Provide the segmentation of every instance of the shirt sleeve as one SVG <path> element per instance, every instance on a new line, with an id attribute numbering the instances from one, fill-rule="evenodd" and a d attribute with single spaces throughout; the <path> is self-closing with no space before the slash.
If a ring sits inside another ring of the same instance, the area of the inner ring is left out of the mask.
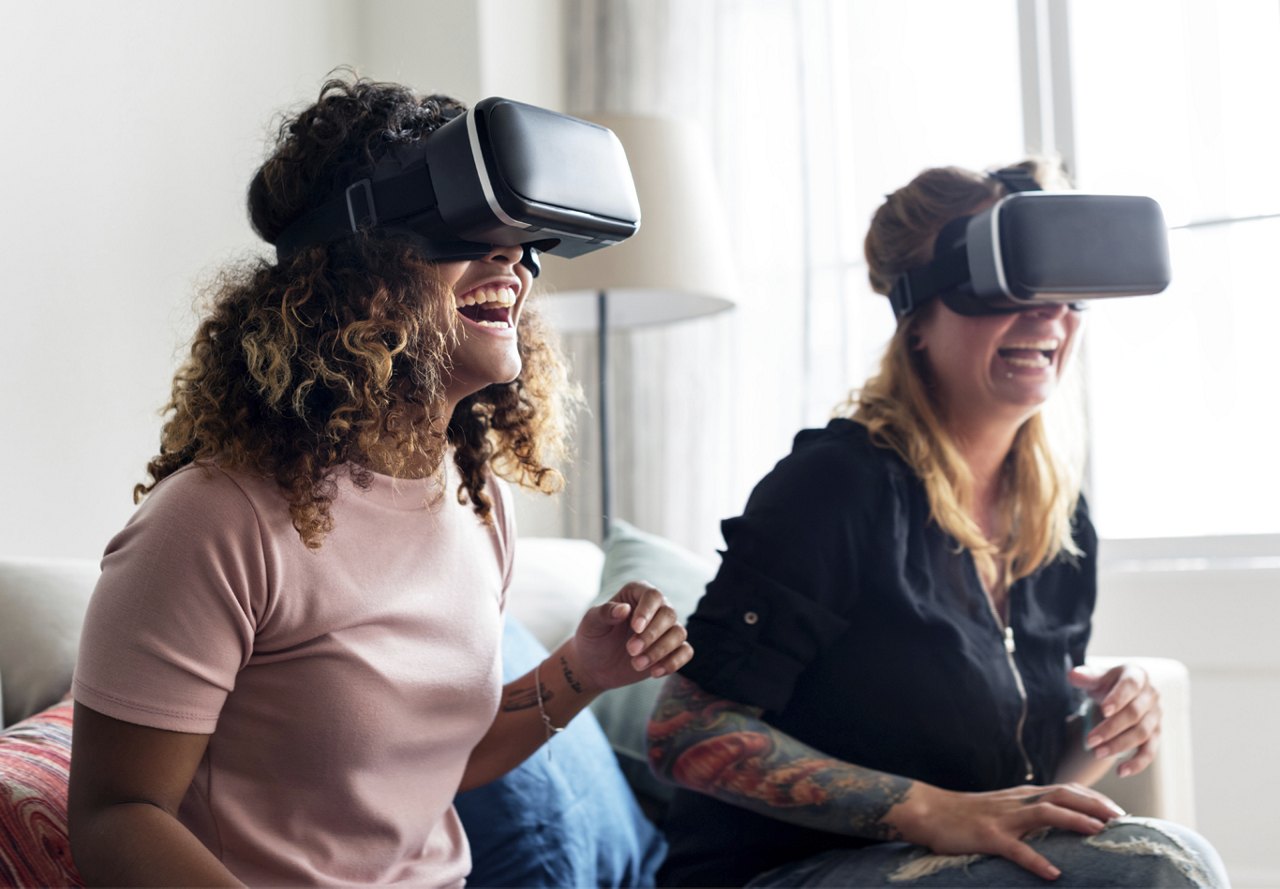
<path id="1" fill-rule="evenodd" d="M 826 438 L 786 457 L 755 487 L 742 516 L 721 523 L 725 542 L 721 566 L 687 625 L 695 656 L 680 672 L 712 694 L 769 711 L 783 710 L 802 671 L 846 631 L 857 596 L 857 561 L 863 538 L 865 482 L 860 479 L 853 450 L 847 440 Z"/>
<path id="2" fill-rule="evenodd" d="M 263 543 L 254 506 L 230 477 L 219 470 L 191 466 L 163 480 L 105 549 L 101 574 L 87 611 L 73 685 L 75 700 L 107 716 L 150 727 L 200 734 L 212 733 L 225 700 L 252 654 L 258 618 L 265 611 L 268 589 Z"/>

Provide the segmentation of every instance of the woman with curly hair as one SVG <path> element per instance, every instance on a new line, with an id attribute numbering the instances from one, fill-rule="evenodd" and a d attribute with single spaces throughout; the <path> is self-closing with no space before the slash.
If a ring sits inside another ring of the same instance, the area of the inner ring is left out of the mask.
<path id="1" fill-rule="evenodd" d="M 672 672 L 691 657 L 683 630 L 658 590 L 636 582 L 585 615 L 575 634 L 528 675 L 501 687 L 500 620 L 516 548 L 507 480 L 549 493 L 562 483 L 552 464 L 565 450 L 564 408 L 577 396 L 528 297 L 536 264 L 522 247 L 494 246 L 481 258 L 429 261 L 412 235 L 375 227 L 225 272 L 175 381 L 150 482 L 134 490 L 143 505 L 107 547 L 85 625 L 74 687 L 76 705 L 69 810 L 73 857 L 88 883 L 109 885 L 362 884 L 461 885 L 470 867 L 467 844 L 451 802 L 456 792 L 489 782 L 518 764 L 603 690 Z M 465 108 L 445 96 L 418 97 L 405 87 L 344 77 L 326 83 L 317 102 L 283 123 L 273 152 L 252 180 L 247 198 L 253 227 L 271 244 L 363 168 L 429 135 Z"/>
<path id="2" fill-rule="evenodd" d="M 1200 837 L 1176 825 L 1124 817 L 1114 802 L 1088 787 L 1123 755 L 1120 776 L 1148 767 L 1161 738 L 1159 697 L 1141 668 L 1129 664 L 1100 674 L 1083 668 L 1096 589 L 1096 538 L 1081 492 L 1083 418 L 1049 414 L 1074 349 L 1082 322 L 1076 307 L 1054 302 L 975 315 L 947 292 L 902 315 L 878 372 L 825 428 L 802 431 L 789 454 L 754 488 L 742 516 L 725 521 L 723 562 L 688 624 L 699 658 L 668 681 L 648 729 L 652 767 L 678 787 L 666 825 L 671 848 L 663 879 L 680 886 L 1035 886 L 1052 879 L 1069 886 L 1225 886 L 1218 856 Z M 989 175 L 952 167 L 929 169 L 889 196 L 873 217 L 864 245 L 872 288 L 887 296 L 903 274 L 931 263 L 949 232 L 1033 177 L 1045 181 L 1053 170 L 1030 162 Z M 1081 706 L 1092 700 L 1097 723 L 1083 731 Z"/>

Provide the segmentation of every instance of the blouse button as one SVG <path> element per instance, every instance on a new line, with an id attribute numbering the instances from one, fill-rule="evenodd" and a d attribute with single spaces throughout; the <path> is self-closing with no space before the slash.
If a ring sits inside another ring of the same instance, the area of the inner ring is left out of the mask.
<path id="1" fill-rule="evenodd" d="M 743 614 L 743 621 L 749 625 L 755 625 L 759 620 L 759 615 L 753 611 L 748 611 Z"/>

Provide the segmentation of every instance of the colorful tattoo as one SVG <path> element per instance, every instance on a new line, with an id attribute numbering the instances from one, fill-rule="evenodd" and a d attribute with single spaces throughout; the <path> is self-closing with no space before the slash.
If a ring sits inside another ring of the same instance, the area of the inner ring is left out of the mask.
<path id="1" fill-rule="evenodd" d="M 907 779 L 833 759 L 774 728 L 760 718 L 762 711 L 707 694 L 694 683 L 677 675 L 666 684 L 648 728 L 649 752 L 652 770 L 677 784 L 757 812 L 818 829 L 882 840 L 901 839 L 899 831 L 883 821 L 889 810 L 906 798 L 914 783 Z"/>

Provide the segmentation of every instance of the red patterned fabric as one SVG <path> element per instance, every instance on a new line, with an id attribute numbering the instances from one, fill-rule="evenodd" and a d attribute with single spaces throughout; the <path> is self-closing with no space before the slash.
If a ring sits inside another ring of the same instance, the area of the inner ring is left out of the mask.
<path id="1" fill-rule="evenodd" d="M 72 861 L 68 837 L 66 811 L 71 749 L 72 701 L 68 699 L 11 727 L 0 734 L 0 886 L 21 887 L 84 886 Z"/>

